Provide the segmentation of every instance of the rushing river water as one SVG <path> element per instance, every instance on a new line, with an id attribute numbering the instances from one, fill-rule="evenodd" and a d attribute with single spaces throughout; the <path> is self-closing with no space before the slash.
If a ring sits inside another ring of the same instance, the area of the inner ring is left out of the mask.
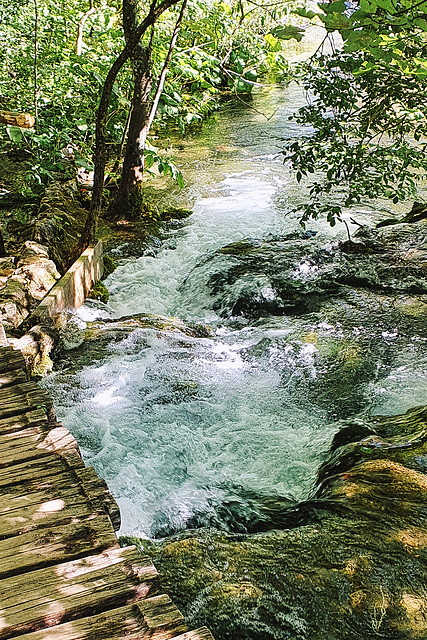
<path id="1" fill-rule="evenodd" d="M 210 268 L 209 256 L 225 245 L 247 238 L 274 238 L 298 229 L 297 217 L 288 214 L 291 203 L 301 195 L 280 153 L 282 139 L 308 134 L 287 119 L 304 100 L 297 87 L 260 89 L 249 106 L 233 101 L 205 126 L 202 133 L 183 142 L 183 149 L 175 153 L 188 185 L 179 194 L 173 185 L 163 189 L 160 198 L 179 205 L 191 202 L 194 212 L 186 222 L 169 225 L 159 246 L 149 248 L 143 255 L 119 260 L 119 266 L 106 282 L 112 297 L 100 313 L 111 318 L 143 313 L 177 317 L 188 323 L 205 322 L 212 328 L 213 336 L 196 338 L 177 333 L 141 328 L 129 332 L 124 339 L 113 341 L 88 357 L 84 345 L 65 359 L 62 369 L 48 380 L 58 415 L 78 440 L 86 461 L 105 479 L 122 509 L 122 532 L 151 537 L 206 523 L 233 529 L 233 508 L 245 512 L 252 495 L 280 495 L 302 500 L 313 488 L 317 467 L 335 432 L 334 417 L 340 414 L 339 398 L 330 403 L 313 402 L 313 394 L 308 392 L 322 374 L 314 341 L 300 339 L 303 331 L 308 332 L 307 320 L 292 316 L 275 316 L 250 320 L 220 315 L 206 286 L 206 273 Z M 422 339 L 405 346 L 391 365 L 384 354 L 397 336 L 384 332 L 372 338 L 380 351 L 372 350 L 379 375 L 372 375 L 355 401 L 358 411 L 393 413 L 427 401 L 423 384 L 427 360 Z M 320 222 L 309 225 L 321 247 L 345 232 L 342 227 L 333 229 Z M 79 316 L 87 321 L 97 316 L 99 304 L 82 308 Z M 267 300 L 275 296 L 268 283 L 259 281 L 260 296 Z M 340 327 L 327 325 L 319 326 L 324 336 L 340 336 Z M 359 211 L 359 221 L 368 214 L 379 220 L 385 211 Z"/>

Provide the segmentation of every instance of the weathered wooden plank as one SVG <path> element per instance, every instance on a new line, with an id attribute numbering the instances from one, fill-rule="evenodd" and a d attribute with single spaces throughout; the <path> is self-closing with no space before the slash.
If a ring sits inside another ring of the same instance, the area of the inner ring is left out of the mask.
<path id="1" fill-rule="evenodd" d="M 27 376 L 25 372 L 21 369 L 15 369 L 17 370 L 6 371 L 0 374 L 0 388 L 4 388 L 20 383 L 27 382 Z"/>
<path id="2" fill-rule="evenodd" d="M 72 467 L 74 458 L 81 458 L 77 443 L 72 435 L 61 425 L 54 428 L 49 431 L 46 423 L 44 429 L 36 428 L 28 429 L 1 435 L 0 436 L 0 468 L 23 462 L 27 460 L 31 460 L 44 457 L 47 453 L 56 452 L 70 462 Z"/>
<path id="3" fill-rule="evenodd" d="M 120 527 L 120 511 L 104 480 L 100 479 L 92 468 L 83 468 L 64 473 L 61 468 L 55 475 L 46 475 L 45 463 L 43 465 L 43 475 L 37 480 L 32 476 L 30 481 L 4 487 L 0 495 L 0 538 L 11 537 L 43 527 L 50 526 L 84 519 L 92 515 L 105 513 L 109 517 L 111 526 L 116 530 Z M 22 480 L 22 472 L 17 478 Z M 46 463 L 46 458 L 41 462 Z"/>
<path id="4" fill-rule="evenodd" d="M 84 493 L 81 486 L 77 486 L 58 491 L 48 496 L 42 493 L 23 494 L 15 496 L 0 496 L 0 540 L 48 527 L 57 526 L 61 524 L 78 523 L 105 511 L 94 505 Z"/>
<path id="5" fill-rule="evenodd" d="M 172 637 L 178 633 L 185 632 L 187 629 L 183 616 L 167 595 L 161 595 L 150 599 L 138 602 L 137 605 L 141 615 L 141 630 L 146 633 L 146 637 L 161 640 Z"/>
<path id="6" fill-rule="evenodd" d="M 52 402 L 48 394 L 33 382 L 29 381 L 21 384 L 17 384 L 12 387 L 7 387 L 4 389 L 0 389 L 0 418 L 5 418 L 19 415 L 28 411 L 28 410 L 43 409 L 47 412 L 52 408 Z"/>
<path id="7" fill-rule="evenodd" d="M 34 460 L 27 460 L 21 464 L 17 464 L 8 467 L 0 468 L 0 492 L 6 487 L 42 479 L 50 476 L 55 475 L 68 471 L 71 467 L 68 461 L 65 461 L 60 455 L 47 453 L 41 458 L 37 458 Z M 84 464 L 80 457 L 72 460 L 73 468 L 83 467 Z"/>
<path id="8" fill-rule="evenodd" d="M 8 417 L 0 419 L 0 434 L 6 434 L 11 433 L 25 429 L 34 427 L 47 428 L 48 420 L 45 410 L 41 409 L 37 409 L 33 410 L 29 410 L 17 416 Z"/>
<path id="9" fill-rule="evenodd" d="M 23 500 L 28 500 L 32 504 L 38 501 L 40 503 L 60 497 L 61 493 L 67 494 L 67 490 L 72 491 L 77 487 L 81 492 L 83 489 L 81 482 L 75 474 L 73 470 L 68 471 L 70 472 L 63 475 L 51 474 L 38 475 L 30 478 L 26 481 L 3 487 L 0 492 L 0 501 L 7 505 L 9 500 L 16 498 Z"/>
<path id="10" fill-rule="evenodd" d="M 77 558 L 112 547 L 119 547 L 118 542 L 109 519 L 107 515 L 99 515 L 95 517 L 91 516 L 83 522 L 74 522 L 66 525 L 46 527 L 25 533 L 15 537 L 0 540 L 0 579 L 30 571 Z"/>
<path id="11" fill-rule="evenodd" d="M 5 372 L 14 370 L 19 369 L 26 371 L 26 367 L 25 360 L 21 352 L 17 350 L 15 350 L 11 346 L 7 347 L 0 347 L 0 374 Z"/>
<path id="12" fill-rule="evenodd" d="M 109 549 L 100 554 L 41 569 L 22 575 L 14 576 L 0 581 L 1 616 L 0 621 L 0 638 L 10 638 L 16 635 L 102 612 L 109 609 L 133 603 L 158 591 L 158 575 L 150 559 L 141 557 L 133 547 L 122 549 Z"/>
<path id="13" fill-rule="evenodd" d="M 167 595 L 161 595 L 142 600 L 137 605 L 118 608 L 90 618 L 85 618 L 21 636 L 23 640 L 167 640 L 186 629 L 183 617 Z M 201 637 L 200 640 L 213 640 L 211 636 Z M 194 636 L 194 640 L 198 637 Z"/>
<path id="14" fill-rule="evenodd" d="M 66 460 L 68 465 L 73 468 L 78 468 L 81 464 L 81 454 L 77 442 L 70 432 L 60 423 L 55 423 L 55 425 L 51 424 L 49 433 L 45 437 L 42 442 L 37 445 L 37 449 L 57 453 Z"/>
<path id="15" fill-rule="evenodd" d="M 119 507 L 111 493 L 105 481 L 99 477 L 94 469 L 90 467 L 84 467 L 79 469 L 75 469 L 75 474 L 79 480 L 86 494 L 95 508 L 108 514 L 115 531 L 119 531 L 121 524 L 121 516 Z"/>
<path id="16" fill-rule="evenodd" d="M 24 640 L 136 640 L 142 638 L 138 633 L 140 624 L 139 617 L 139 613 L 135 606 L 126 606 L 111 610 L 101 614 L 87 618 L 78 619 L 72 622 L 62 624 L 20 636 Z"/>

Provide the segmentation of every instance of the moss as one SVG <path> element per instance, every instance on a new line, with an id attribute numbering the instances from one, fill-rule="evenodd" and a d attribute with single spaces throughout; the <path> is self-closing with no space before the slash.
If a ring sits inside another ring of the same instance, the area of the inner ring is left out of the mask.
<path id="1" fill-rule="evenodd" d="M 104 255 L 103 258 L 104 271 L 103 272 L 103 279 L 107 278 L 110 274 L 114 272 L 117 266 L 116 262 L 108 255 Z"/>
<path id="2" fill-rule="evenodd" d="M 233 255 L 238 256 L 247 255 L 254 252 L 255 249 L 259 247 L 260 243 L 249 239 L 250 240 L 242 240 L 237 242 L 231 243 L 222 248 L 218 250 L 218 253 L 228 255 Z"/>
<path id="3" fill-rule="evenodd" d="M 172 207 L 168 207 L 161 212 L 160 216 L 162 221 L 179 220 L 185 219 L 192 215 L 192 211 L 188 209 L 182 208 Z"/>
<path id="4" fill-rule="evenodd" d="M 107 288 L 104 283 L 98 280 L 94 283 L 92 288 L 89 294 L 89 298 L 95 299 L 105 303 L 107 303 L 109 299 L 109 292 Z"/>

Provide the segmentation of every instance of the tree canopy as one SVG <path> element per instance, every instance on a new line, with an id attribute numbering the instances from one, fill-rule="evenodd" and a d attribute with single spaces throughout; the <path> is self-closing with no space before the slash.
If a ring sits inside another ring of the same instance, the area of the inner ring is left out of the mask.
<path id="1" fill-rule="evenodd" d="M 308 197 L 299 207 L 303 223 L 324 213 L 332 225 L 340 218 L 344 209 L 373 198 L 384 197 L 396 202 L 417 196 L 419 183 L 424 179 L 427 166 L 426 140 L 427 128 L 427 3 L 414 0 L 362 0 L 356 3 L 339 0 L 318 4 L 319 11 L 297 10 L 299 15 L 322 21 L 326 30 L 325 40 L 314 56 L 300 68 L 301 81 L 307 93 L 308 102 L 295 116 L 296 121 L 308 127 L 307 136 L 287 143 L 285 153 L 296 172 L 296 179 L 306 181 L 308 186 Z M 337 45 L 333 36 L 337 31 L 343 40 Z"/>

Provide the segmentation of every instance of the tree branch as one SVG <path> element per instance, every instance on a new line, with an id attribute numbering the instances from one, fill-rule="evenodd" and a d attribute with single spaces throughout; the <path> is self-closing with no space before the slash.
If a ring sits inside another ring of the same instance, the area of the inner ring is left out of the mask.
<path id="1" fill-rule="evenodd" d="M 157 87 L 151 108 L 149 118 L 146 127 L 146 133 L 147 137 L 155 116 L 163 89 L 167 72 L 176 43 L 188 0 L 183 0 L 181 10 L 174 29 L 170 43 L 168 52 L 164 62 L 163 68 L 159 77 Z"/>

